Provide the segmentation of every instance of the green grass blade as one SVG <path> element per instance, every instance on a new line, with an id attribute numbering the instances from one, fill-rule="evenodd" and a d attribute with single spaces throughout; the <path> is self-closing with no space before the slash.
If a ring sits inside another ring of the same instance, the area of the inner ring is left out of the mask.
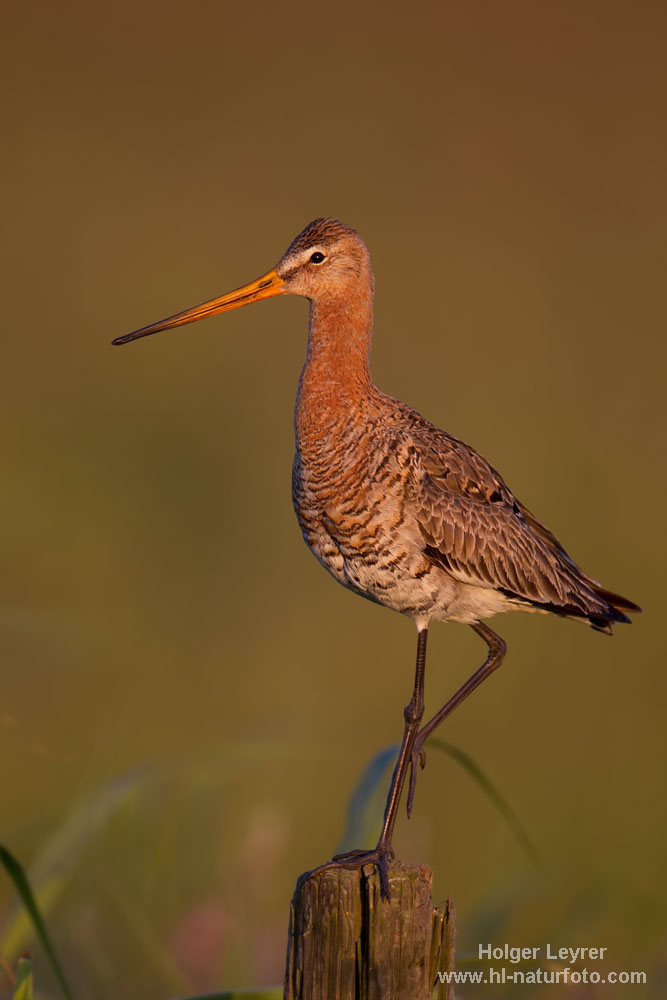
<path id="1" fill-rule="evenodd" d="M 33 987 L 32 964 L 29 958 L 20 958 L 18 964 L 17 976 L 12 999 L 13 1000 L 34 1000 Z"/>
<path id="2" fill-rule="evenodd" d="M 72 1000 L 72 995 L 63 972 L 57 958 L 43 919 L 35 901 L 31 888 L 22 867 L 6 848 L 0 845 L 0 862 L 13 882 L 20 897 L 30 917 L 43 948 L 49 959 L 63 994 L 68 1000 Z"/>
<path id="3" fill-rule="evenodd" d="M 465 751 L 448 742 L 437 739 L 430 739 L 427 746 L 435 748 L 447 754 L 459 763 L 468 774 L 474 780 L 487 796 L 507 823 L 525 854 L 534 866 L 544 875 L 547 871 L 546 866 L 541 858 L 522 824 L 506 800 L 501 794 L 497 788 L 479 766 Z"/>

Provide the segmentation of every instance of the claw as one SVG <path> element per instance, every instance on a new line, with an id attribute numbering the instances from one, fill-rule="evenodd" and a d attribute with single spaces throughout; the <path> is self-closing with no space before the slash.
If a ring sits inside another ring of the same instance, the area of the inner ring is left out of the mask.
<path id="1" fill-rule="evenodd" d="M 368 856 L 370 852 L 366 849 L 355 849 L 350 851 L 335 855 L 332 857 L 332 861 L 339 862 L 341 861 L 357 859 Z"/>
<path id="2" fill-rule="evenodd" d="M 373 864 L 377 867 L 380 879 L 380 892 L 382 900 L 389 902 L 391 898 L 389 879 L 389 861 L 394 858 L 394 853 L 391 847 L 387 848 L 377 848 L 373 850 L 358 849 L 336 855 L 329 861 L 308 872 L 306 878 L 330 868 L 359 868 L 366 864 Z"/>
<path id="3" fill-rule="evenodd" d="M 413 755 L 410 765 L 410 773 L 406 807 L 408 820 L 411 816 L 412 810 L 413 809 L 417 775 L 415 763 L 415 758 Z"/>
<path id="4" fill-rule="evenodd" d="M 416 766 L 418 762 L 421 770 L 425 769 L 426 757 L 423 745 L 413 747 L 410 763 L 410 774 L 408 788 L 406 807 L 408 819 L 412 812 L 417 779 L 417 773 Z"/>

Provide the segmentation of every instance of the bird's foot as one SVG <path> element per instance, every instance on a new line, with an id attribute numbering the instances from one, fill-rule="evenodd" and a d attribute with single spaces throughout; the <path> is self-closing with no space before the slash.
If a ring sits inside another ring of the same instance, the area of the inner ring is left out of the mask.
<path id="1" fill-rule="evenodd" d="M 389 872 L 389 861 L 394 858 L 394 853 L 390 846 L 384 847 L 379 845 L 374 849 L 358 849 L 336 855 L 329 861 L 317 867 L 308 873 L 308 877 L 329 869 L 342 868 L 351 869 L 360 868 L 367 864 L 376 864 L 380 878 L 380 887 L 382 900 L 390 901 Z"/>
<path id="2" fill-rule="evenodd" d="M 412 750 L 410 762 L 410 773 L 406 806 L 408 819 L 412 812 L 417 779 L 417 765 L 422 771 L 426 763 L 426 756 L 424 748 L 424 742 L 417 736 Z"/>

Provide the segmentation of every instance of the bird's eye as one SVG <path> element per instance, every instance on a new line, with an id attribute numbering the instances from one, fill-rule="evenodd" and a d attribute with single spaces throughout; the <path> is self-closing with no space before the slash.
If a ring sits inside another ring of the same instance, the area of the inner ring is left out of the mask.
<path id="1" fill-rule="evenodd" d="M 310 257 L 310 262 L 316 264 L 322 263 L 325 259 L 325 255 L 319 251 L 315 251 Z"/>

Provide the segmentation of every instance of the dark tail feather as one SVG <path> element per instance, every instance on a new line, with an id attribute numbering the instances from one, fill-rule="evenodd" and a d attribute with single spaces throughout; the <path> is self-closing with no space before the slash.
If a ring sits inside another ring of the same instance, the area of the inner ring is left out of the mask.
<path id="1" fill-rule="evenodd" d="M 591 628 L 611 634 L 612 630 L 612 624 L 616 622 L 631 624 L 631 619 L 623 612 L 634 613 L 641 613 L 642 609 L 633 602 L 619 595 L 607 590 L 596 584 L 594 588 L 595 593 L 608 604 L 608 612 L 599 615 L 593 614 L 588 617 Z"/>
<path id="2" fill-rule="evenodd" d="M 619 595 L 604 589 L 598 585 L 594 588 L 596 593 L 609 604 L 611 608 L 620 611 L 626 611 L 630 613 L 641 613 L 643 609 L 631 601 Z"/>

